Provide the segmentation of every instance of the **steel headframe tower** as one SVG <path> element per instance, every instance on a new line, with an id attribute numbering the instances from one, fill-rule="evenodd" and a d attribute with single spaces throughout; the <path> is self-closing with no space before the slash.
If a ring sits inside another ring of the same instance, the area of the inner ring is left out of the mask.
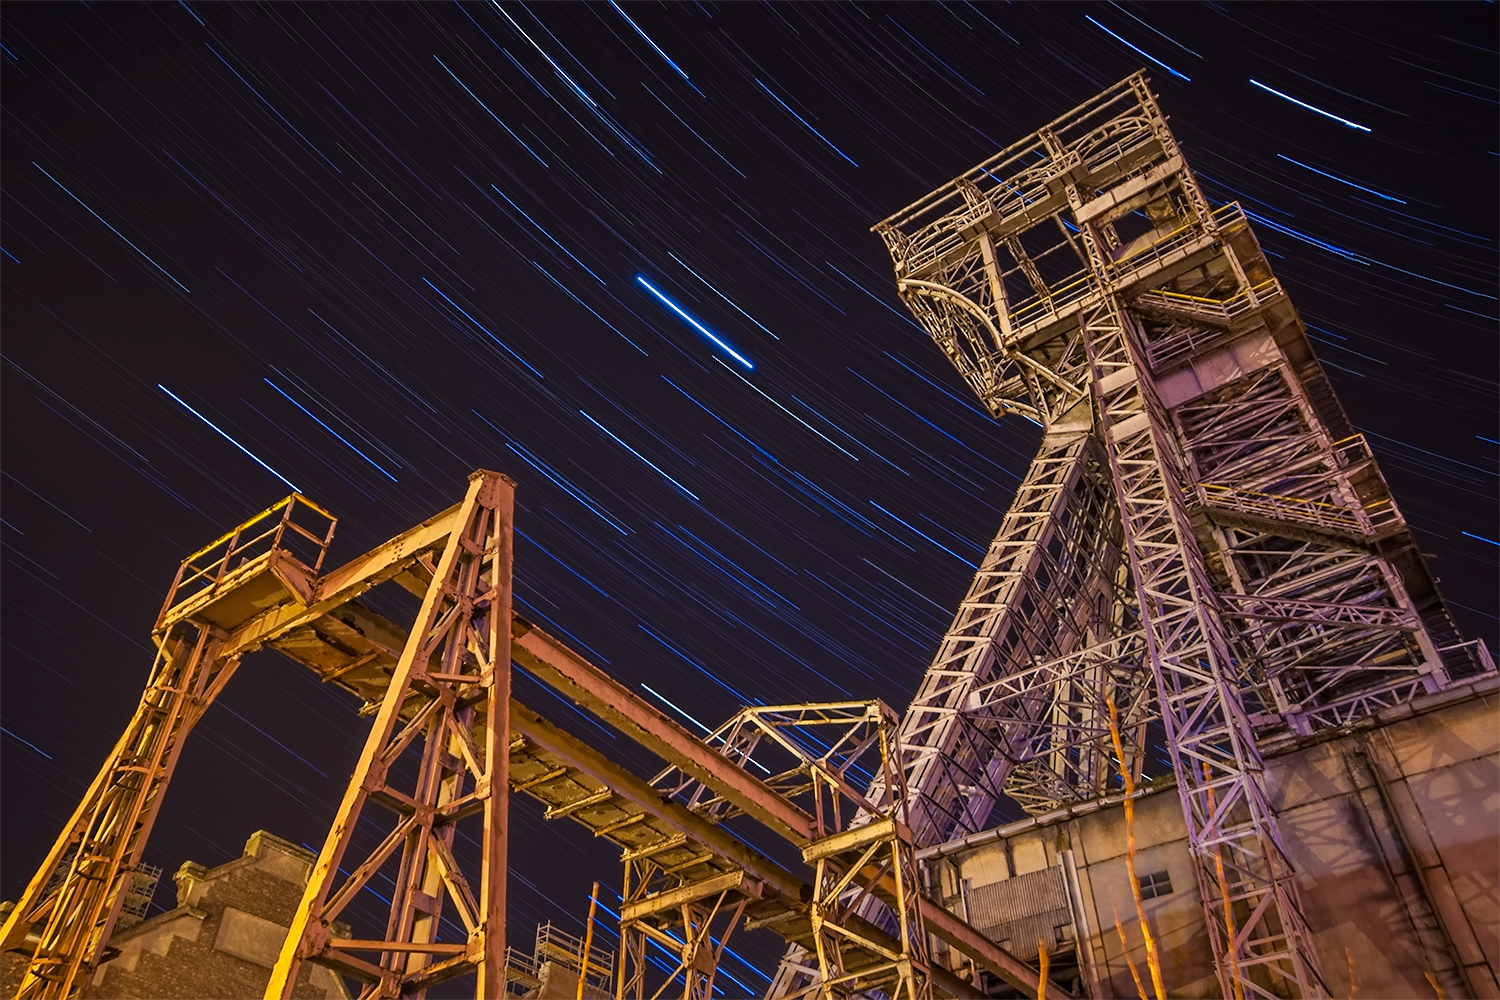
<path id="1" fill-rule="evenodd" d="M 1325 996 L 1326 990 L 1265 784 L 1258 741 L 1279 731 L 1302 734 L 1342 724 L 1494 667 L 1481 642 L 1462 643 L 1363 437 L 1354 432 L 1238 205 L 1210 209 L 1142 75 L 1137 73 L 874 227 L 892 254 L 900 296 L 993 415 L 1022 414 L 1042 425 L 1041 447 L 904 719 L 900 735 L 916 842 L 924 846 L 983 829 L 1002 792 L 1034 814 L 1104 794 L 1111 774 L 1108 705 L 1119 707 L 1128 766 L 1140 773 L 1149 725 L 1165 731 L 1223 994 Z"/>

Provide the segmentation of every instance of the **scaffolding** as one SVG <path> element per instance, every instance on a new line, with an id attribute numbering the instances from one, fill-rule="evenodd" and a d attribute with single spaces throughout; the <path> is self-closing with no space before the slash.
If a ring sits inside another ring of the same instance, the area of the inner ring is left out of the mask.
<path id="1" fill-rule="evenodd" d="M 551 982 L 554 970 L 564 970 L 563 986 L 570 980 L 576 988 L 579 977 L 584 979 L 582 995 L 586 1000 L 604 1000 L 615 995 L 612 988 L 615 954 L 613 950 L 593 946 L 583 937 L 570 934 L 549 923 L 539 925 L 532 952 L 528 955 L 511 947 L 506 948 L 506 997 L 521 1000 L 542 995 Z"/>

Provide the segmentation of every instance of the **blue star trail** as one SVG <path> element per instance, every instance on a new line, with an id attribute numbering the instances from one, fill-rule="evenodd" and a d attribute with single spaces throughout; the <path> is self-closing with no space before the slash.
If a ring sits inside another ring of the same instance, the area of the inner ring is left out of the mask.
<path id="1" fill-rule="evenodd" d="M 0 898 L 16 899 L 108 753 L 152 663 L 151 629 L 180 560 L 296 489 L 339 517 L 327 564 L 340 565 L 458 502 L 476 468 L 515 478 L 514 607 L 696 734 L 715 729 L 744 705 L 879 697 L 899 710 L 911 699 L 1041 440 L 1033 422 L 989 417 L 977 397 L 903 304 L 883 238 L 869 227 L 1120 79 L 1144 69 L 1213 207 L 1237 201 L 1310 331 L 1324 371 L 1435 566 L 1465 637 L 1500 638 L 1500 405 L 1498 5 L 970 4 L 202 4 L 7 4 L 0 54 L 3 131 L 0 447 L 3 691 L 0 707 Z M 348 696 L 269 650 L 251 655 L 196 730 L 142 861 L 166 868 L 230 858 L 253 829 L 319 845 L 370 723 Z M 551 852 L 511 882 L 512 943 L 527 949 L 539 922 L 580 933 L 590 880 L 619 880 L 619 852 L 577 837 L 517 799 L 510 852 Z M 518 669 L 514 696 L 642 775 L 660 764 Z M 735 934 L 719 985 L 726 996 L 760 994 L 781 950 L 771 934 Z M 365 931 L 384 926 L 381 902 L 367 891 L 340 916 Z M 417 602 L 374 590 L 370 612 L 407 623 Z"/>
<path id="2" fill-rule="evenodd" d="M 637 275 L 636 281 L 657 299 L 690 325 L 748 369 L 753 369 L 755 364 L 736 351 L 728 344 L 650 283 L 642 276 Z"/>

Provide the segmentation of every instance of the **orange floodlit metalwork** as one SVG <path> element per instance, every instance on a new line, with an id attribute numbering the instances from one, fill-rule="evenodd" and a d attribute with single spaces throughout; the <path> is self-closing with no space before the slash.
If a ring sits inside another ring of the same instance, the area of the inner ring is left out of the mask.
<path id="1" fill-rule="evenodd" d="M 373 724 L 270 977 L 267 998 L 292 997 L 309 962 L 362 982 L 361 999 L 409 997 L 456 976 L 473 975 L 481 998 L 535 978 L 504 945 L 509 796 L 518 792 L 621 849 L 625 870 L 619 966 L 570 945 L 582 995 L 614 985 L 617 998 L 711 997 L 719 958 L 736 928 L 770 928 L 790 944 L 769 996 L 846 998 L 874 990 L 900 1000 L 974 996 L 984 970 L 1026 996 L 1072 995 L 929 897 L 917 851 L 982 831 L 1002 794 L 1036 815 L 1104 797 L 1116 765 L 1133 782 L 1154 725 L 1165 735 L 1222 996 L 1328 996 L 1265 781 L 1260 740 L 1331 731 L 1496 669 L 1483 643 L 1461 641 L 1365 440 L 1352 429 L 1238 205 L 1209 207 L 1142 75 L 1134 75 L 875 227 L 892 254 L 900 295 L 992 414 L 1021 413 L 1043 426 L 1042 444 L 911 705 L 901 717 L 876 700 L 747 708 L 701 740 L 511 608 L 513 482 L 499 472 L 475 471 L 461 502 L 340 566 L 324 567 L 337 519 L 296 493 L 182 561 L 151 634 L 157 654 L 135 714 L 1 929 L 0 948 L 29 954 L 18 997 L 85 996 L 138 878 L 154 877 L 140 861 L 187 736 L 250 653 L 272 648 L 356 697 Z M 669 764 L 652 780 L 639 776 L 510 697 L 511 662 Z M 395 873 L 387 927 L 347 937 L 339 914 L 380 871 Z M 800 851 L 802 867 L 792 871 L 732 836 L 721 820 L 752 821 Z M 392 584 L 421 599 L 411 622 L 392 622 L 361 597 Z M 648 941 L 678 957 L 665 981 L 648 983 Z M 477 828 L 478 861 L 452 850 L 459 825 Z M 355 828 L 380 832 L 368 852 Z"/>
<path id="2" fill-rule="evenodd" d="M 1134 824 L 1134 800 L 1136 792 L 1135 778 L 1130 768 L 1124 765 L 1125 758 L 1119 734 L 1117 708 L 1111 699 L 1108 705 L 1110 732 L 1116 757 L 1121 763 L 1121 774 L 1125 790 L 1123 805 L 1126 836 L 1126 871 L 1144 943 L 1149 971 L 1157 1000 L 1166 1000 L 1166 992 L 1163 981 L 1160 958 L 1143 902 L 1141 889 L 1135 866 L 1136 844 Z"/>
<path id="3" fill-rule="evenodd" d="M 357 697 L 374 722 L 267 985 L 267 998 L 291 997 L 305 963 L 321 964 L 362 983 L 362 998 L 409 996 L 458 975 L 474 975 L 477 997 L 497 996 L 536 973 L 503 946 L 508 794 L 523 793 L 545 804 L 547 819 L 569 819 L 621 847 L 627 875 L 617 996 L 710 997 L 718 961 L 736 924 L 764 926 L 821 958 L 805 993 L 840 997 L 875 987 L 901 998 L 966 997 L 970 985 L 926 961 L 929 935 L 1019 989 L 1036 993 L 1039 973 L 918 892 L 904 795 L 879 803 L 864 797 L 849 771 L 858 762 L 883 774 L 888 787 L 900 788 L 895 713 L 879 702 L 746 709 L 710 742 L 699 741 L 596 666 L 511 611 L 511 515 L 514 484 L 499 472 L 474 472 L 463 501 L 339 567 L 322 569 L 336 521 L 326 510 L 295 494 L 183 560 L 152 635 L 160 653 L 137 713 L 0 932 L 5 949 L 31 954 L 18 997 L 78 997 L 86 993 L 122 909 L 184 741 L 248 653 L 273 648 Z M 509 697 L 511 661 L 673 765 L 654 783 L 634 774 Z M 383 870 L 396 874 L 389 921 L 380 935 L 343 936 L 340 912 L 373 875 Z M 727 813 L 746 816 L 799 847 L 808 866 L 806 879 L 758 853 L 718 825 Z M 400 586 L 423 602 L 409 626 L 392 622 L 359 599 L 386 583 Z M 664 982 L 647 989 L 645 939 L 667 944 L 682 960 Z M 466 869 L 452 848 L 457 828 L 474 824 L 482 855 Z M 786 758 L 767 781 L 744 770 L 747 761 L 772 749 Z M 890 931 L 859 913 L 864 899 L 881 899 L 898 918 Z M 612 963 L 581 959 L 579 975 L 595 991 Z M 380 833 L 373 851 L 351 854 L 359 825 Z M 453 913 L 463 934 L 444 936 L 439 920 Z M 828 752 L 809 756 L 807 734 L 816 730 Z"/>

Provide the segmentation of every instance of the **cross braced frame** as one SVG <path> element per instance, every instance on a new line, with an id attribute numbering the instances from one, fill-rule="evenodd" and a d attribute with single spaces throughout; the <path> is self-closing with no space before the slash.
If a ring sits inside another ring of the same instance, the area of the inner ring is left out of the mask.
<path id="1" fill-rule="evenodd" d="M 373 725 L 267 985 L 267 997 L 292 997 L 301 963 L 314 961 L 365 983 L 361 998 L 420 996 L 429 987 L 459 975 L 476 974 L 478 996 L 505 991 L 504 934 L 509 723 L 511 538 L 514 483 L 497 473 L 474 473 L 452 530 L 435 565 L 419 611 L 377 711 Z M 334 921 L 374 875 L 394 864 L 395 874 L 387 927 L 379 939 L 339 938 Z M 453 848 L 458 823 L 473 816 L 483 821 L 478 879 L 466 877 Z M 353 844 L 362 819 L 384 833 L 372 850 L 360 851 Z M 450 909 L 465 932 L 462 940 L 441 940 L 440 918 Z M 415 757 L 415 776 L 405 774 L 398 765 L 404 756 Z M 395 818 L 381 823 L 368 806 L 378 806 Z"/>
<path id="2" fill-rule="evenodd" d="M 992 413 L 1023 412 L 1043 424 L 1043 445 L 991 550 L 1010 553 L 1010 564 L 985 562 L 902 723 L 922 843 L 973 832 L 987 821 L 985 803 L 1001 792 L 1033 813 L 1099 794 L 1100 705 L 1113 698 L 1124 709 L 1127 748 L 1158 722 L 1164 728 L 1195 850 L 1220 849 L 1242 931 L 1228 942 L 1212 905 L 1204 909 L 1226 995 L 1240 959 L 1258 987 L 1315 996 L 1323 988 L 1258 774 L 1257 739 L 1341 725 L 1494 667 L 1486 649 L 1459 636 L 1368 446 L 1341 409 L 1296 313 L 1237 204 L 1209 205 L 1141 74 L 1117 84 L 874 227 L 892 254 L 898 292 L 947 355 L 961 342 L 969 353 L 955 362 Z M 1037 582 L 1053 578 L 1034 548 L 1040 524 L 1065 539 L 1108 538 L 1115 570 L 1084 586 L 1096 599 L 1113 591 L 1112 610 L 1083 627 L 1076 601 L 1036 601 Z M 1059 456 L 1090 453 L 1107 457 L 1097 490 L 1113 513 L 1076 520 L 1056 472 Z M 1205 902 L 1220 896 L 1216 874 L 1199 882 Z"/>

